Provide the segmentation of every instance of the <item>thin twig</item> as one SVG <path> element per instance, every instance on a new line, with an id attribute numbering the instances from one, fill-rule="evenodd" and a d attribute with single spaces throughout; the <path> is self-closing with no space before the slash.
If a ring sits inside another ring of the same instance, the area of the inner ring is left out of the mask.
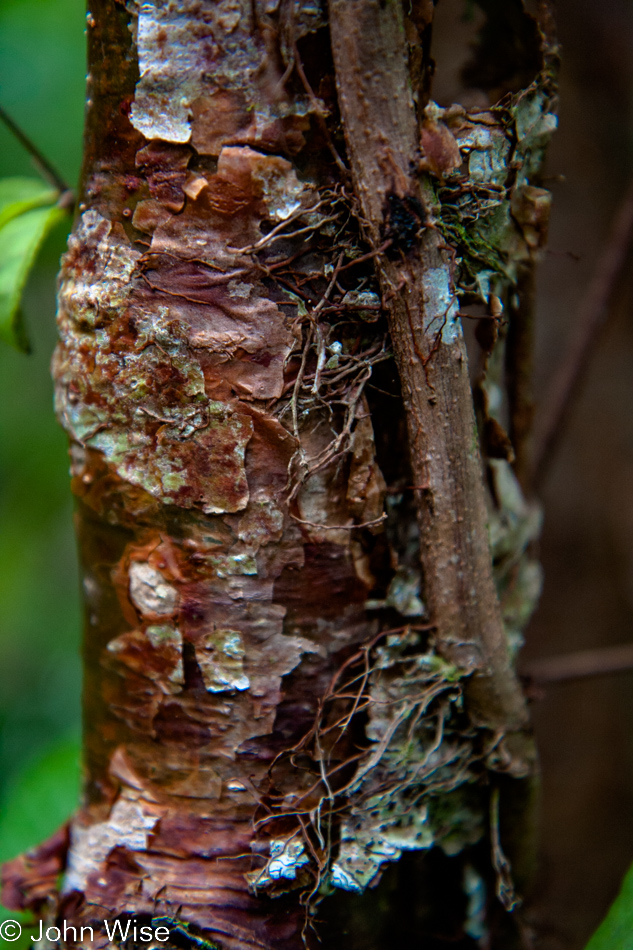
<path id="1" fill-rule="evenodd" d="M 500 790 L 496 786 L 492 791 L 490 805 L 490 831 L 492 855 L 492 862 L 497 875 L 496 890 L 497 897 L 505 909 L 510 912 L 520 903 L 514 888 L 510 864 L 501 847 L 499 823 L 499 808 Z"/>
<path id="2" fill-rule="evenodd" d="M 349 170 L 340 156 L 332 140 L 321 102 L 316 96 L 306 76 L 296 43 L 297 42 L 293 42 L 293 56 L 295 68 L 300 79 L 309 98 L 310 102 L 325 138 L 328 148 L 334 160 L 340 171 L 344 176 L 349 177 Z"/>
<path id="3" fill-rule="evenodd" d="M 42 176 L 62 195 L 73 192 L 69 186 L 39 149 L 13 120 L 0 105 L 0 119 L 25 149 L 30 154 Z"/>
<path id="4" fill-rule="evenodd" d="M 547 409 L 547 415 L 541 427 L 542 433 L 535 452 L 533 483 L 538 488 L 543 484 L 582 383 L 591 357 L 609 316 L 609 303 L 627 258 L 627 254 L 633 234 L 633 179 L 612 223 L 611 231 L 604 250 L 599 259 L 592 279 L 579 310 L 576 335 L 560 368 L 552 383 L 550 394 L 544 402 Z"/>
<path id="5" fill-rule="evenodd" d="M 316 328 L 317 340 L 317 363 L 313 385 L 311 391 L 313 395 L 318 395 L 320 386 L 321 375 L 326 362 L 326 351 L 325 336 L 321 324 L 317 324 Z"/>
<path id="6" fill-rule="evenodd" d="M 346 451 L 352 425 L 356 417 L 356 408 L 363 392 L 364 387 L 371 376 L 371 366 L 367 366 L 356 380 L 356 391 L 351 390 L 346 400 L 347 406 L 346 419 L 342 430 L 324 450 L 316 456 L 307 460 L 302 450 L 301 458 L 306 466 L 302 478 L 297 479 L 288 497 L 289 501 L 293 501 L 307 477 L 314 474 L 332 462 Z M 297 388 L 293 397 L 293 421 L 295 421 Z M 354 528 L 369 526 L 369 522 L 363 525 L 350 526 Z M 335 526 L 319 525 L 313 527 L 329 528 Z"/>
<path id="7" fill-rule="evenodd" d="M 226 248 L 231 252 L 237 254 L 251 253 L 260 250 L 268 244 L 275 238 L 279 236 L 283 229 L 298 218 L 308 214 L 317 212 L 325 202 L 320 201 L 312 207 L 298 209 L 280 222 L 258 241 L 254 244 L 245 246 L 241 248 L 230 247 Z M 289 235 L 284 234 L 280 236 L 285 238 L 292 237 L 310 230 L 315 230 L 327 221 L 334 220 L 335 216 L 323 219 L 316 224 L 305 227 L 300 230 Z"/>
<path id="8" fill-rule="evenodd" d="M 393 243 L 393 239 L 389 239 L 384 242 L 378 248 L 353 259 L 339 269 L 339 274 L 348 269 L 356 265 L 371 259 L 375 259 L 385 252 Z"/>
<path id="9" fill-rule="evenodd" d="M 325 530 L 357 530 L 375 526 L 382 524 L 388 516 L 384 513 L 379 517 L 370 521 L 364 522 L 359 524 L 339 525 L 328 525 L 315 523 L 300 518 L 291 513 L 292 518 L 301 524 L 315 528 Z"/>
<path id="10" fill-rule="evenodd" d="M 299 439 L 299 431 L 297 403 L 298 395 L 300 390 L 309 351 L 311 345 L 313 329 L 313 325 L 310 323 L 307 329 L 306 341 L 304 347 L 300 367 L 295 381 L 292 400 L 292 408 L 293 430 L 295 438 Z"/>
<path id="11" fill-rule="evenodd" d="M 522 665 L 521 675 L 533 680 L 538 684 L 559 683 L 587 677 L 633 670 L 633 644 L 619 645 L 575 652 L 568 654 L 538 659 Z"/>

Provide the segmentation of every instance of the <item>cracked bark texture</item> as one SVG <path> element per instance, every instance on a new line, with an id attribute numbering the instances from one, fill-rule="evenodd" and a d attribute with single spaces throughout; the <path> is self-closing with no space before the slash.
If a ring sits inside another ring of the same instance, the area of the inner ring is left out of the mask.
<path id="1" fill-rule="evenodd" d="M 495 114 L 426 113 L 431 5 L 415 4 L 406 17 L 394 1 L 331 0 L 329 11 L 317 3 L 228 0 L 130 4 L 93 0 L 88 17 L 89 94 L 80 209 L 59 279 L 59 344 L 54 361 L 58 415 L 69 436 L 85 601 L 85 778 L 82 805 L 68 831 L 4 870 L 4 902 L 81 925 L 121 914 L 178 916 L 225 950 L 294 950 L 313 938 L 306 922 L 320 899 L 335 888 L 360 892 L 404 852 L 441 844 L 449 855 L 487 839 L 489 775 L 530 776 L 534 766 L 524 701 L 512 667 L 506 634 L 517 595 L 529 615 L 527 548 L 539 521 L 514 484 L 508 460 L 496 457 L 485 489 L 450 249 L 436 220 L 437 206 L 428 172 L 443 186 L 470 156 L 485 153 L 476 129 L 483 124 L 505 160 L 521 137 Z M 515 209 L 510 227 L 516 260 L 532 259 L 526 229 L 535 222 Z M 494 574 L 487 522 L 498 527 Z M 500 881 L 503 855 L 496 845 L 492 861 Z M 526 176 L 520 195 L 540 200 Z M 496 294 L 513 283 L 504 270 Z"/>

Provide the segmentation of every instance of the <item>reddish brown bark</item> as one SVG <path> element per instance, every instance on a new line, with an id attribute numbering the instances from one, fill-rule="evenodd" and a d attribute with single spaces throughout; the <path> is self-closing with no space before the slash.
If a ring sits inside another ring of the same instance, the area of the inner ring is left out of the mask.
<path id="1" fill-rule="evenodd" d="M 53 913 L 79 925 L 125 913 L 178 916 L 227 950 L 291 950 L 309 938 L 309 914 L 332 887 L 360 892 L 403 852 L 442 844 L 450 854 L 487 837 L 489 775 L 529 776 L 533 765 L 524 701 L 512 669 L 505 628 L 536 521 L 517 490 L 517 539 L 503 528 L 494 577 L 485 519 L 506 518 L 504 495 L 485 493 L 451 261 L 455 256 L 434 220 L 428 173 L 474 187 L 460 167 L 478 147 L 472 137 L 482 125 L 510 158 L 514 114 L 459 115 L 459 127 L 423 109 L 429 78 L 430 5 L 417 4 L 406 23 L 396 3 L 332 1 L 329 15 L 316 4 L 185 0 L 181 4 L 122 6 L 111 0 L 95 0 L 89 13 L 90 93 L 80 213 L 62 267 L 59 300 L 60 343 L 54 360 L 58 416 L 69 434 L 85 597 L 85 781 L 82 808 L 72 821 L 64 882 Z M 10 904 L 42 908 L 42 893 L 15 864 L 8 877 Z M 530 256 L 519 212 L 510 228 L 516 259 Z M 501 186 L 505 203 L 537 191 L 526 179 Z M 504 867 L 496 823 L 492 834 L 494 867 Z M 409 59 L 404 27 L 421 44 Z M 499 460 L 491 480 L 513 477 Z M 390 360 L 392 343 L 402 388 Z"/>

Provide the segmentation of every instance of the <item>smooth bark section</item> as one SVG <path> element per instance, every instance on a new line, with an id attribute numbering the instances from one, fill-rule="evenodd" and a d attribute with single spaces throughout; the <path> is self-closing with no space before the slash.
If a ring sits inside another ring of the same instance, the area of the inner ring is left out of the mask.
<path id="1" fill-rule="evenodd" d="M 339 100 L 355 187 L 367 224 L 368 237 L 376 248 L 391 240 L 391 247 L 377 256 L 384 301 L 390 312 L 390 328 L 406 406 L 413 468 L 418 497 L 422 563 L 428 607 L 437 628 L 437 646 L 442 654 L 465 670 L 474 671 L 469 692 L 469 711 L 474 720 L 495 730 L 519 730 L 527 720 L 525 702 L 510 663 L 492 573 L 487 533 L 485 497 L 464 342 L 451 286 L 450 249 L 444 247 L 439 233 L 424 219 L 429 205 L 413 166 L 418 150 L 418 126 L 410 87 L 401 4 L 376 0 L 329 0 L 331 32 Z M 402 237 L 403 208 L 412 217 L 420 213 L 421 240 L 409 249 Z"/>

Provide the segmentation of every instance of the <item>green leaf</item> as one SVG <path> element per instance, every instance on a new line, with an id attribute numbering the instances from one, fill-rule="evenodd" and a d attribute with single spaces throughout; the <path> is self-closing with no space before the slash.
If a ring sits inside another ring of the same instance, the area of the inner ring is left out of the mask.
<path id="1" fill-rule="evenodd" d="M 0 806 L 0 863 L 10 859 L 42 842 L 53 834 L 68 818 L 77 806 L 78 801 L 80 770 L 80 742 L 75 736 L 65 738 L 46 750 L 41 756 L 29 763 L 8 788 Z"/>
<path id="2" fill-rule="evenodd" d="M 32 206 L 5 219 L 5 223 L 0 228 L 0 339 L 24 351 L 29 351 L 23 324 L 21 320 L 19 306 L 24 287 L 38 251 L 46 236 L 58 221 L 64 217 L 66 212 L 55 205 Z M 5 208 L 6 215 L 18 202 Z M 3 211 L 0 204 L 0 216 Z"/>
<path id="3" fill-rule="evenodd" d="M 633 865 L 626 874 L 619 894 L 609 910 L 606 917 L 590 939 L 585 950 L 633 950 Z"/>
<path id="4" fill-rule="evenodd" d="M 59 197 L 59 193 L 41 180 L 33 178 L 12 177 L 10 178 L 0 179 L 0 229 L 4 226 L 9 220 L 31 209 L 45 205 L 54 205 Z"/>

